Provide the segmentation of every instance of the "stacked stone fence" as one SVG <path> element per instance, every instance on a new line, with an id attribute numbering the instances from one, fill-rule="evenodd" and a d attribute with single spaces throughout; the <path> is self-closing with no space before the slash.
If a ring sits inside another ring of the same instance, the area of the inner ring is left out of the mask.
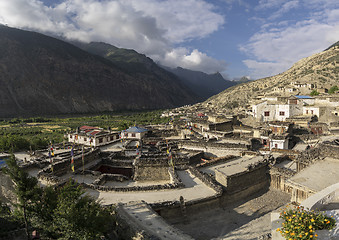
<path id="1" fill-rule="evenodd" d="M 169 161 L 168 157 L 160 158 L 146 158 L 140 157 L 142 158 L 137 159 L 134 164 L 136 166 L 158 166 L 167 166 L 169 165 Z M 184 157 L 177 157 L 174 153 L 173 155 L 173 162 L 175 166 L 180 165 L 188 165 L 189 163 L 189 159 Z"/>
<path id="2" fill-rule="evenodd" d="M 321 156 L 324 157 L 337 157 L 338 159 L 339 153 L 339 145 L 336 145 L 338 144 L 327 142 L 329 143 L 320 143 L 318 147 L 320 151 Z"/>
<path id="3" fill-rule="evenodd" d="M 103 158 L 100 163 L 102 166 L 103 164 L 105 165 L 121 167 L 132 167 L 134 159 L 128 159 L 130 160 L 122 159 L 115 159 Z"/>
<path id="4" fill-rule="evenodd" d="M 234 159 L 238 157 L 233 155 L 229 155 L 227 156 L 221 157 L 210 160 L 204 160 L 206 161 L 196 165 L 196 168 L 206 167 L 214 165 L 221 163 L 223 163 Z M 204 161 L 203 159 L 200 160 Z"/>
<path id="5" fill-rule="evenodd" d="M 248 149 L 248 147 L 249 145 L 242 143 L 218 143 L 214 142 L 196 141 L 179 141 L 178 145 L 182 148 L 183 148 L 186 146 L 191 146 L 203 148 L 218 148 L 223 149 L 221 148 L 232 149 Z"/>
<path id="6" fill-rule="evenodd" d="M 71 157 L 59 161 L 52 164 L 53 170 L 53 174 L 57 176 L 60 176 L 67 173 L 71 171 Z M 86 153 L 84 153 L 84 164 L 86 164 L 98 158 L 98 154 L 100 150 L 98 148 L 93 151 L 90 151 Z M 77 169 L 82 168 L 83 163 L 82 162 L 82 154 L 77 154 L 79 155 L 74 156 L 74 167 Z M 50 175 L 51 171 L 51 167 L 47 166 L 37 174 L 39 179 L 42 175 Z"/>
<path id="7" fill-rule="evenodd" d="M 214 179 L 207 174 L 200 172 L 197 168 L 191 167 L 189 167 L 189 172 L 200 180 L 209 187 L 216 191 L 217 192 L 217 196 L 221 196 L 223 192 L 223 191 L 222 187 L 215 182 Z"/>
<path id="8" fill-rule="evenodd" d="M 174 189 L 181 188 L 185 187 L 181 180 L 172 168 L 168 167 L 168 171 L 171 180 L 170 183 L 145 186 L 128 186 L 124 187 L 108 186 L 102 186 L 108 181 L 122 181 L 126 180 L 126 177 L 119 174 L 102 174 L 91 184 L 85 183 L 81 183 L 82 186 L 88 188 L 96 190 L 104 191 L 109 192 L 109 191 L 116 192 L 122 192 L 145 191 L 152 191 L 168 189 Z"/>

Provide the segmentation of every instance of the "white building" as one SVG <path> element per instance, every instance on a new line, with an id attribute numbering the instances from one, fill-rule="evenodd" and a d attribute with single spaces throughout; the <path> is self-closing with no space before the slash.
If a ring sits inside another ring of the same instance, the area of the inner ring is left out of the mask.
<path id="1" fill-rule="evenodd" d="M 142 128 L 134 126 L 129 128 L 128 129 L 121 132 L 121 138 L 124 139 L 141 139 L 145 136 L 148 131 L 147 129 Z"/>
<path id="2" fill-rule="evenodd" d="M 76 132 L 68 134 L 68 141 L 72 143 L 81 144 L 94 147 L 108 144 L 117 140 L 119 140 L 119 132 L 115 132 L 103 130 L 102 128 L 87 126 L 81 126 Z"/>
<path id="3" fill-rule="evenodd" d="M 267 122 L 265 121 L 285 121 L 287 117 L 288 118 L 297 115 L 301 115 L 303 112 L 302 104 L 296 99 L 292 98 L 287 104 L 284 104 L 280 102 L 272 102 L 264 101 L 255 105 L 252 106 L 252 110 L 253 116 L 257 121 Z"/>

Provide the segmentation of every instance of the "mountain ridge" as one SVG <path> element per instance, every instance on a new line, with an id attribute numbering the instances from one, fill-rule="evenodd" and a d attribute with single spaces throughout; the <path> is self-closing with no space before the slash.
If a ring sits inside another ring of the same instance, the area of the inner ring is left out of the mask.
<path id="1" fill-rule="evenodd" d="M 249 105 L 251 100 L 256 97 L 268 95 L 286 95 L 309 94 L 311 91 L 307 89 L 297 92 L 285 92 L 290 86 L 293 91 L 293 84 L 298 83 L 305 83 L 314 84 L 317 89 L 329 88 L 335 85 L 339 85 L 339 47 L 337 43 L 324 51 L 302 59 L 295 63 L 291 68 L 284 72 L 277 75 L 256 80 L 231 87 L 201 103 L 196 104 L 195 106 L 207 109 L 214 109 L 215 111 L 219 111 L 223 109 L 229 109 L 238 112 L 244 111 Z"/>
<path id="2" fill-rule="evenodd" d="M 153 76 L 133 75 L 107 59 L 90 53 L 65 42 L 39 33 L 12 28 L 5 26 L 0 26 L 0 117 L 17 116 L 61 114 L 66 113 L 98 112 L 124 110 L 133 110 L 168 108 L 196 102 L 198 98 L 177 79 L 167 75 L 163 77 Z"/>

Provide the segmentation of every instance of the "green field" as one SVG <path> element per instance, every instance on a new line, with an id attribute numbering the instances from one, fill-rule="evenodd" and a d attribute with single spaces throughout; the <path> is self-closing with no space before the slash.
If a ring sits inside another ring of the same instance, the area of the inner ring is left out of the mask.
<path id="1" fill-rule="evenodd" d="M 113 130 L 122 130 L 135 125 L 141 125 L 167 123 L 170 118 L 160 118 L 162 111 L 158 111 L 129 113 L 121 114 L 106 114 L 91 116 L 61 117 L 54 117 L 48 118 L 44 117 L 26 118 L 0 119 L 0 151 L 3 152 L 24 150 L 28 150 L 31 148 L 33 150 L 46 148 L 50 142 L 59 143 L 66 141 L 65 136 L 68 132 L 73 131 L 78 127 L 83 125 L 87 125 L 99 127 L 106 129 L 109 127 Z"/>

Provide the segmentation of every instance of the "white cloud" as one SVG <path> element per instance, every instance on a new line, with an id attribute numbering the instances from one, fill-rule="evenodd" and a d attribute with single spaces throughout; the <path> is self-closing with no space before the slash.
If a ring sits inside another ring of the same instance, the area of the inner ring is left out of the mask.
<path id="1" fill-rule="evenodd" d="M 191 53 L 185 48 L 176 48 L 166 54 L 165 58 L 163 60 L 163 64 L 174 68 L 180 66 L 188 69 L 210 73 L 220 72 L 226 70 L 226 62 L 221 60 L 217 60 L 210 57 L 205 54 L 200 52 L 195 48 Z"/>
<path id="2" fill-rule="evenodd" d="M 40 0 L 0 0 L 0 22 L 10 26 L 48 32 L 61 35 L 68 38 L 86 41 L 103 41 L 124 48 L 131 48 L 154 58 L 162 63 L 167 62 L 172 64 L 167 57 L 171 52 L 183 53 L 174 48 L 176 44 L 206 37 L 220 28 L 224 23 L 224 17 L 216 12 L 213 5 L 202 0 L 76 0 L 63 0 L 48 7 Z M 216 69 L 220 71 L 226 67 L 222 62 L 213 59 L 198 51 L 190 53 L 185 52 L 185 56 L 177 56 L 182 59 L 189 58 L 185 61 L 180 61 L 193 68 L 201 67 L 210 72 Z M 216 68 L 211 62 L 218 63 Z"/>
<path id="3" fill-rule="evenodd" d="M 284 25 L 273 24 L 268 26 L 252 36 L 247 44 L 240 46 L 240 50 L 246 53 L 251 58 L 243 61 L 246 66 L 250 68 L 252 77 L 259 78 L 269 76 L 280 73 L 286 70 L 296 62 L 302 58 L 307 57 L 315 53 L 322 51 L 335 42 L 338 41 L 339 31 L 339 13 L 338 9 L 328 9 L 318 14 L 319 18 L 318 19 L 306 20 L 300 21 L 292 25 Z"/>

